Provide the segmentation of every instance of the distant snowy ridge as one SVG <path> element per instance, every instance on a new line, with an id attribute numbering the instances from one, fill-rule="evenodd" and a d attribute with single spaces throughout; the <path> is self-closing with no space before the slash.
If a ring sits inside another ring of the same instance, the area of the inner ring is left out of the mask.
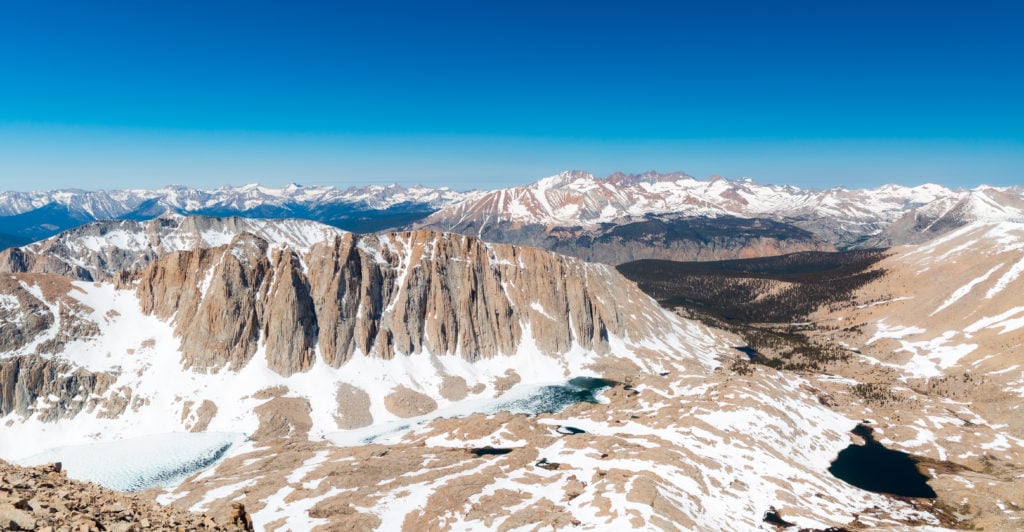
<path id="1" fill-rule="evenodd" d="M 763 185 L 747 178 L 731 180 L 716 176 L 703 180 L 681 173 L 613 174 L 602 179 L 584 171 L 567 171 L 524 186 L 491 191 L 445 207 L 416 223 L 416 227 L 458 232 L 510 243 L 534 245 L 594 260 L 611 262 L 649 258 L 667 258 L 677 260 L 711 260 L 731 257 L 727 254 L 707 257 L 698 251 L 680 250 L 676 256 L 665 256 L 657 250 L 672 246 L 732 250 L 737 257 L 794 252 L 802 249 L 786 249 L 796 243 L 807 249 L 884 246 L 919 242 L 965 223 L 1016 219 L 1024 215 L 1024 188 L 983 186 L 970 190 L 953 190 L 933 183 L 912 187 L 891 184 L 869 189 L 830 188 L 824 191 L 791 186 Z M 579 251 L 575 249 L 618 242 L 633 248 L 630 253 Z M 929 228 L 905 220 L 944 218 Z M 678 236 L 658 243 L 653 249 L 639 249 L 670 233 Z M 736 241 L 722 240 L 722 228 L 728 233 L 746 238 Z M 737 226 L 734 220 L 754 220 L 762 222 Z"/>
<path id="2" fill-rule="evenodd" d="M 804 189 L 792 186 L 762 185 L 748 179 L 731 180 L 716 176 L 704 181 L 682 173 L 660 174 L 652 172 L 636 175 L 614 174 L 603 179 L 581 171 L 566 171 L 525 186 L 493 191 L 442 209 L 432 219 L 458 220 L 462 218 L 486 214 L 521 223 L 589 225 L 612 222 L 625 217 L 672 213 L 696 216 L 797 216 L 816 214 L 851 220 L 893 220 L 907 211 L 927 204 L 941 198 L 949 198 L 961 194 L 939 185 L 929 184 L 912 187 L 889 185 L 871 189 L 850 189 L 839 187 L 824 190 Z"/>
<path id="3" fill-rule="evenodd" d="M 25 213 L 53 203 L 84 212 L 95 219 L 115 219 L 131 213 L 148 202 L 155 202 L 172 212 L 189 213 L 213 209 L 232 209 L 244 211 L 266 206 L 284 206 L 303 205 L 308 207 L 332 204 L 351 204 L 376 209 L 384 209 L 405 203 L 421 204 L 436 208 L 457 202 L 473 194 L 454 191 L 446 187 L 435 188 L 418 186 L 408 187 L 397 185 L 375 185 L 343 189 L 332 186 L 304 186 L 293 183 L 279 188 L 250 184 L 235 187 L 227 186 L 215 189 L 198 189 L 175 185 L 154 189 L 97 190 L 64 189 L 47 191 L 17 192 L 10 191 L 0 192 L 0 216 L 10 216 Z"/>
<path id="4" fill-rule="evenodd" d="M 272 220 L 235 217 L 222 218 L 193 216 L 164 215 L 149 221 L 113 220 L 92 222 L 26 246 L 0 251 L 0 271 L 7 272 L 29 271 L 39 273 L 55 273 L 83 280 L 98 280 L 112 277 L 120 271 L 140 269 L 159 257 L 175 252 L 228 245 L 240 233 L 251 234 L 275 246 L 283 246 L 298 252 L 306 252 L 314 245 L 348 233 L 342 230 L 312 221 L 293 219 Z"/>
<path id="5" fill-rule="evenodd" d="M 207 190 L 173 186 L 152 190 L 139 189 L 104 191 L 62 190 L 39 192 L 0 192 L 0 248 L 40 240 L 91 221 L 116 219 L 147 220 L 168 214 L 218 216 L 236 216 L 273 219 L 296 218 L 316 221 L 348 230 L 364 233 L 376 232 L 406 225 L 422 218 L 449 204 L 471 197 L 474 193 L 457 192 L 447 188 L 405 187 L 394 185 L 341 189 L 329 186 L 306 187 L 293 184 L 278 188 L 250 184 L 242 186 Z"/>
<path id="6" fill-rule="evenodd" d="M 566 171 L 523 186 L 487 191 L 457 192 L 447 188 L 381 186 L 341 189 L 335 187 L 288 185 L 277 189 L 256 184 L 207 190 L 170 186 L 155 190 L 14 192 L 0 192 L 0 247 L 40 240 L 91 221 L 102 219 L 148 220 L 167 214 L 279 219 L 290 218 L 312 220 L 360 234 L 412 228 L 461 233 L 490 241 L 538 247 L 590 261 L 612 264 L 647 258 L 678 260 L 715 260 L 856 247 L 883 247 L 920 242 L 975 221 L 1024 220 L 1024 188 L 983 186 L 968 190 L 953 190 L 933 183 L 916 186 L 887 185 L 869 189 L 834 188 L 823 190 L 760 184 L 748 178 L 731 180 L 716 176 L 703 181 L 682 173 L 613 174 L 603 179 L 582 171 Z"/>

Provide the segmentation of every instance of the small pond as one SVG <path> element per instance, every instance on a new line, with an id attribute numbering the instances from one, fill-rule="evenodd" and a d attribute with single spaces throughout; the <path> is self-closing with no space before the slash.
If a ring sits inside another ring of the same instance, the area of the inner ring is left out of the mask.
<path id="1" fill-rule="evenodd" d="M 932 498 L 936 497 L 936 493 L 927 483 L 928 478 L 917 469 L 916 462 L 909 454 L 888 449 L 874 439 L 870 427 L 860 424 L 851 432 L 865 438 L 865 445 L 851 445 L 839 453 L 829 470 L 834 476 L 856 487 L 869 491 L 909 497 Z"/>
<path id="2" fill-rule="evenodd" d="M 754 349 L 748 346 L 741 346 L 739 347 L 733 347 L 733 349 L 739 351 L 747 356 L 749 360 L 753 361 L 760 357 L 760 353 Z"/>

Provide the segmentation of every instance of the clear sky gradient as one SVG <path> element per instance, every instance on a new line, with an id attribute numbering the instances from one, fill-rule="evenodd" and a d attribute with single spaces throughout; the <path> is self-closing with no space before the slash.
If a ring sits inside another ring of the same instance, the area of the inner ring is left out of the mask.
<path id="1" fill-rule="evenodd" d="M 575 167 L 597 173 L 682 170 L 696 176 L 750 177 L 762 182 L 817 187 L 936 182 L 951 186 L 1024 185 L 1024 2 L 887 1 L 883 2 L 550 2 L 480 0 L 471 2 L 137 2 L 0 1 L 0 189 L 153 187 L 171 183 L 208 187 L 249 182 L 351 185 L 381 183 L 447 185 L 460 189 L 511 186 Z"/>

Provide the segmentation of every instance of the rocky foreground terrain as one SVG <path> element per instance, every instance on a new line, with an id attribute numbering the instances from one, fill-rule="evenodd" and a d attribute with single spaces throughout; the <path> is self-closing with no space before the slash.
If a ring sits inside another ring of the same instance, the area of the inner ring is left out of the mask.
<path id="1" fill-rule="evenodd" d="M 205 515 L 178 510 L 157 504 L 145 496 L 120 494 L 93 484 L 69 479 L 59 463 L 35 467 L 18 467 L 0 460 L 0 530 L 49 532 L 80 531 L 142 532 L 147 530 L 180 531 L 184 530 L 233 531 L 253 531 L 251 522 L 243 506 L 235 506 L 224 521 L 219 522 Z"/>

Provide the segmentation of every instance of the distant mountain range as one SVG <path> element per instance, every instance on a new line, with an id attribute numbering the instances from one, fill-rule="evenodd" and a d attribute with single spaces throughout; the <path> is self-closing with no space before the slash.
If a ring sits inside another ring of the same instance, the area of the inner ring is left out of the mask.
<path id="1" fill-rule="evenodd" d="M 153 190 L 139 189 L 108 191 L 62 190 L 38 192 L 0 192 L 0 231 L 15 240 L 39 240 L 90 221 L 110 219 L 146 220 L 170 213 L 186 215 L 237 216 L 252 218 L 295 218 L 312 220 L 355 232 L 374 232 L 404 225 L 420 219 L 447 205 L 473 197 L 474 193 L 455 192 L 447 188 L 403 187 L 398 185 L 357 187 L 343 189 L 327 186 L 303 186 L 291 184 L 279 189 L 250 184 L 245 186 L 203 190 L 179 186 L 171 186 Z"/>
<path id="2" fill-rule="evenodd" d="M 890 185 L 869 189 L 834 188 L 823 190 L 759 184 L 749 179 L 731 180 L 716 176 L 703 181 L 681 173 L 614 174 L 602 179 L 581 171 L 567 171 L 524 186 L 490 191 L 457 192 L 446 188 L 379 186 L 346 189 L 292 185 L 275 189 L 254 184 L 203 191 L 174 185 L 156 190 L 13 192 L 0 193 L 0 246 L 7 247 L 38 240 L 96 219 L 147 220 L 165 214 L 308 219 L 358 233 L 418 228 L 461 233 L 492 241 L 539 247 L 594 261 L 616 264 L 638 259 L 713 260 L 772 255 L 799 251 L 881 247 L 920 242 L 974 221 L 1024 220 L 1024 187 L 982 187 L 956 191 L 933 183 L 914 187 Z"/>
<path id="3" fill-rule="evenodd" d="M 546 178 L 526 186 L 494 191 L 444 207 L 415 226 L 471 234 L 487 240 L 534 245 L 600 262 L 619 263 L 640 259 L 713 260 L 780 254 L 794 251 L 887 246 L 918 242 L 973 221 L 1024 220 L 1024 188 L 979 187 L 971 190 L 952 190 L 932 183 L 914 187 L 891 185 L 870 189 L 803 189 L 791 186 L 761 185 L 749 179 L 729 180 L 718 176 L 702 181 L 682 173 L 661 174 L 652 172 L 636 175 L 614 174 L 603 179 L 584 172 L 573 171 Z"/>

